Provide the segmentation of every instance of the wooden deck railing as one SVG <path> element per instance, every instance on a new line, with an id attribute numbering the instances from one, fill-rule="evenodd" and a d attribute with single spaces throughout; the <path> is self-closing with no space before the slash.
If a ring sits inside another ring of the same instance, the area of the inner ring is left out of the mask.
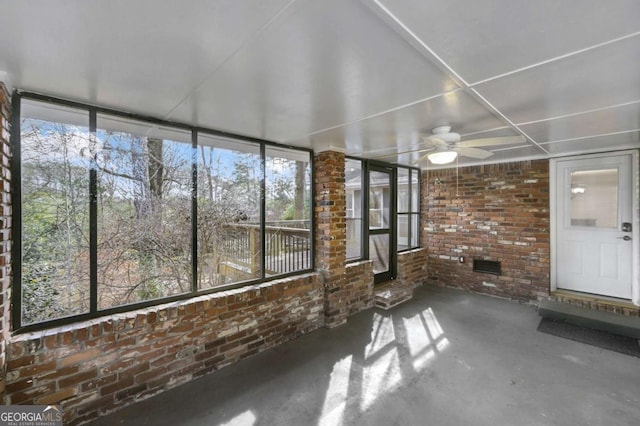
<path id="1" fill-rule="evenodd" d="M 265 228 L 265 269 L 266 275 L 276 275 L 311 268 L 311 247 L 310 230 L 298 227 L 273 226 L 269 223 Z M 236 264 L 239 268 L 249 271 L 253 277 L 260 272 L 261 258 L 260 226 L 256 224 L 242 223 L 227 224 L 227 238 L 225 238 L 223 250 L 225 262 Z M 296 221 L 295 226 L 300 226 L 300 221 Z M 286 220 L 277 224 L 287 224 Z"/>

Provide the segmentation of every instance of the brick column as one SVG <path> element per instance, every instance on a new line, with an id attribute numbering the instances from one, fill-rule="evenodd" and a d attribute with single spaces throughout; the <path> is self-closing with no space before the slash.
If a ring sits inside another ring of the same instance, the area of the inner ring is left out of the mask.
<path id="1" fill-rule="evenodd" d="M 10 335 L 10 317 L 11 295 L 10 291 L 11 245 L 10 229 L 11 225 L 10 162 L 11 153 L 10 146 L 10 131 L 11 99 L 7 89 L 3 82 L 0 82 L 0 340 L 0 404 L 5 404 L 6 352 L 6 343 Z"/>
<path id="2" fill-rule="evenodd" d="M 346 287 L 346 209 L 345 186 L 345 154 L 334 151 L 325 151 L 316 154 L 314 163 L 315 173 L 314 183 L 315 187 L 314 212 L 315 218 L 315 251 L 316 269 L 320 273 L 324 288 L 325 326 L 329 328 L 344 324 L 348 315 Z"/>

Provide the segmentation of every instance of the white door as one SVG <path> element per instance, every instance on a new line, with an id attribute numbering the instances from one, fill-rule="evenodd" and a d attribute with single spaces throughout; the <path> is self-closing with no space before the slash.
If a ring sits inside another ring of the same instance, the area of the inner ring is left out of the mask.
<path id="1" fill-rule="evenodd" d="M 555 161 L 555 214 L 556 242 L 555 251 L 556 288 L 626 299 L 632 299 L 633 253 L 633 225 L 638 222 L 632 217 L 632 154 L 579 159 L 559 160 Z"/>

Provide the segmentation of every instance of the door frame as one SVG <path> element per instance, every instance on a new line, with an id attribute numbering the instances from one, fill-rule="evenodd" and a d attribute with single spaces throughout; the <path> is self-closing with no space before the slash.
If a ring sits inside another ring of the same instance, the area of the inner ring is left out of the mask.
<path id="1" fill-rule="evenodd" d="M 388 233 L 389 237 L 389 270 L 378 274 L 374 274 L 374 284 L 379 284 L 396 278 L 397 268 L 396 215 L 397 202 L 396 197 L 397 185 L 396 168 L 389 164 L 373 161 L 367 161 L 365 167 L 366 191 L 363 191 L 363 200 L 365 208 L 363 212 L 364 221 L 363 225 L 363 256 L 369 260 L 369 239 L 371 235 Z M 371 232 L 369 218 L 370 172 L 376 172 L 388 173 L 390 178 L 390 186 L 389 227 L 388 231 Z"/>
<path id="2" fill-rule="evenodd" d="M 550 291 L 557 291 L 557 259 L 558 253 L 557 249 L 558 227 L 556 216 L 558 208 L 558 198 L 557 184 L 558 180 L 557 171 L 558 162 L 586 159 L 604 158 L 616 156 L 629 155 L 631 158 L 631 188 L 632 232 L 632 296 L 631 301 L 636 305 L 640 306 L 640 207 L 639 203 L 640 195 L 640 157 L 638 149 L 612 152 L 556 158 L 550 160 L 549 168 L 550 220 L 550 253 L 551 257 L 550 272 Z"/>

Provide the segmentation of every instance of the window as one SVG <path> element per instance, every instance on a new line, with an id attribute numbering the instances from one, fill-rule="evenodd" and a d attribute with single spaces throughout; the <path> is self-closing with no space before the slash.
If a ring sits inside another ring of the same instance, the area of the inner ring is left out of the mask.
<path id="1" fill-rule="evenodd" d="M 351 261 L 366 258 L 374 260 L 379 259 L 380 268 L 388 268 L 391 262 L 386 258 L 382 259 L 381 254 L 386 251 L 381 248 L 389 247 L 395 237 L 395 244 L 392 249 L 399 252 L 419 247 L 420 241 L 420 173 L 418 169 L 382 164 L 386 171 L 379 171 L 380 163 L 364 161 L 348 157 L 345 162 L 345 177 L 347 260 Z M 385 237 L 379 235 L 372 237 L 366 234 L 373 233 L 378 234 L 392 226 L 396 235 Z M 367 195 L 365 210 L 367 217 L 363 216 L 363 194 Z M 364 179 L 365 171 L 368 171 L 369 179 Z M 363 229 L 368 230 L 363 239 Z M 395 180 L 390 176 L 396 176 Z"/>
<path id="2" fill-rule="evenodd" d="M 22 110 L 20 164 L 20 191 L 14 191 L 14 196 L 21 194 L 22 240 L 20 246 L 22 289 L 21 293 L 22 323 L 29 324 L 81 314 L 89 312 L 90 304 L 89 238 L 90 224 L 89 216 L 90 196 L 88 176 L 91 164 L 92 139 L 90 135 L 88 115 L 82 111 L 71 108 L 52 106 L 36 102 L 23 102 Z"/>
<path id="3" fill-rule="evenodd" d="M 253 280 L 261 277 L 262 235 L 260 226 L 261 220 L 261 203 L 260 198 L 263 173 L 260 146 L 252 143 L 230 140 L 201 133 L 198 138 L 197 155 L 197 169 L 198 265 L 197 272 L 198 290 L 213 288 L 221 285 Z"/>
<path id="4" fill-rule="evenodd" d="M 390 224 L 391 204 L 391 185 L 389 173 L 375 171 L 371 171 L 369 182 L 369 229 L 378 229 L 389 228 Z"/>
<path id="5" fill-rule="evenodd" d="M 97 207 L 97 278 L 98 310 L 191 292 L 191 223 L 190 210 L 191 188 L 191 145 L 189 133 L 155 128 L 143 122 L 123 119 L 110 115 L 98 114 L 96 137 Z"/>
<path id="6" fill-rule="evenodd" d="M 264 235 L 265 241 L 265 272 L 267 276 L 271 276 L 311 268 L 311 263 L 310 253 L 311 233 L 311 170 L 308 153 L 283 148 L 267 147 L 266 152 L 265 174 L 266 184 L 266 219 Z"/>
<path id="7" fill-rule="evenodd" d="M 401 251 L 419 247 L 419 228 L 420 220 L 419 195 L 420 191 L 419 184 L 419 172 L 413 169 L 398 167 L 397 170 L 397 250 Z"/>
<path id="8" fill-rule="evenodd" d="M 345 186 L 346 208 L 346 248 L 347 252 L 346 256 L 347 260 L 362 259 L 362 229 L 363 225 L 362 208 L 362 186 L 363 182 L 362 173 L 362 161 L 353 159 L 346 159 L 345 164 Z"/>
<path id="9" fill-rule="evenodd" d="M 19 118 L 13 122 L 19 136 L 13 135 L 14 151 L 19 153 L 20 164 L 13 164 L 16 214 L 14 221 L 14 327 L 26 330 L 118 312 L 312 269 L 311 168 L 310 151 L 285 148 L 259 141 L 134 117 L 128 114 L 25 94 L 18 101 Z"/>
<path id="10" fill-rule="evenodd" d="M 570 199 L 568 205 L 570 213 L 570 226 L 617 229 L 618 225 L 618 194 L 619 170 L 613 169 L 582 170 L 569 173 L 570 185 Z"/>

